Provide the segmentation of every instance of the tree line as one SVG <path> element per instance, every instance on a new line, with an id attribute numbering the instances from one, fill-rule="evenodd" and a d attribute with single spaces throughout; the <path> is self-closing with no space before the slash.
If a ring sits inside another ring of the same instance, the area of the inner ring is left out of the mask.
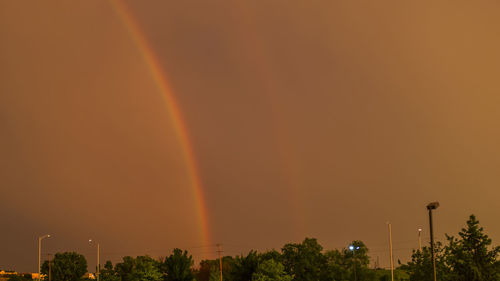
<path id="1" fill-rule="evenodd" d="M 313 238 L 305 238 L 302 242 L 285 244 L 280 251 L 274 250 L 259 253 L 252 250 L 247 255 L 227 256 L 222 258 L 223 281 L 386 281 L 391 280 L 390 270 L 370 268 L 369 263 L 368 249 L 362 241 L 353 241 L 350 246 L 342 249 L 326 250 Z M 471 215 L 464 228 L 459 232 L 458 237 L 446 236 L 447 244 L 436 243 L 436 262 L 438 281 L 500 281 L 500 262 L 498 258 L 500 247 L 492 247 L 492 241 L 485 233 L 475 216 Z M 220 260 L 202 260 L 197 268 L 194 268 L 194 261 L 187 251 L 175 248 L 169 256 L 157 259 L 147 256 L 123 257 L 121 262 L 114 265 L 108 260 L 100 270 L 99 281 L 220 281 Z M 410 261 L 399 266 L 395 271 L 394 281 L 433 281 L 433 271 L 430 251 L 429 247 L 423 247 L 422 250 L 414 250 Z M 84 256 L 74 252 L 57 253 L 51 263 L 51 281 L 80 281 L 87 270 L 87 263 Z M 48 281 L 49 264 L 46 260 L 42 267 L 42 273 Z"/>

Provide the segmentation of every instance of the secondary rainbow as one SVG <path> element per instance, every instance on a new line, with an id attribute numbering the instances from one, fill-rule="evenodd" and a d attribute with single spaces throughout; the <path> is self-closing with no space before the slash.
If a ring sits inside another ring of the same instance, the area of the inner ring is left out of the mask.
<path id="1" fill-rule="evenodd" d="M 138 24 L 134 19 L 131 13 L 123 2 L 119 0 L 110 0 L 112 5 L 124 24 L 138 48 L 144 60 L 147 65 L 156 84 L 164 99 L 179 142 L 182 147 L 183 154 L 190 177 L 191 184 L 193 191 L 198 219 L 201 230 L 201 237 L 203 244 L 207 246 L 212 244 L 207 213 L 201 181 L 193 149 L 185 123 L 179 106 L 170 87 L 165 74 L 158 62 L 153 50 L 147 41 L 140 29 Z"/>

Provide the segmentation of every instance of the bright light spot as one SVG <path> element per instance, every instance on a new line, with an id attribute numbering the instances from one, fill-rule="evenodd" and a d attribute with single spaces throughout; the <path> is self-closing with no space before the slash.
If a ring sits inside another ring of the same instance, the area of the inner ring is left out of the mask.
<path id="1" fill-rule="evenodd" d="M 354 246 L 352 245 L 348 247 L 350 248 L 349 249 L 352 251 L 354 250 Z"/>

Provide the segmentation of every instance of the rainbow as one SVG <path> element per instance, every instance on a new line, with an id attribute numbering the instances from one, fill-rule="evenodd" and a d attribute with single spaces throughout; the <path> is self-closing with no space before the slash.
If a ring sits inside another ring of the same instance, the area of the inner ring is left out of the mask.
<path id="1" fill-rule="evenodd" d="M 193 191 L 197 214 L 201 232 L 201 240 L 205 246 L 212 245 L 210 228 L 209 227 L 209 221 L 201 181 L 193 149 L 181 110 L 175 98 L 167 80 L 164 72 L 159 64 L 154 52 L 140 29 L 138 24 L 134 19 L 131 13 L 126 6 L 121 0 L 110 0 L 112 6 L 124 24 L 131 37 L 137 46 L 151 74 L 154 81 L 162 95 L 165 102 L 179 142 L 180 143 L 187 168 L 190 175 L 190 181 Z"/>

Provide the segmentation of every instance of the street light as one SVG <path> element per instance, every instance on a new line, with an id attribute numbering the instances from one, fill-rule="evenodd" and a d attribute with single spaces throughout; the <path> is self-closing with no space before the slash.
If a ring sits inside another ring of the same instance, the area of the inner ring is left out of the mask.
<path id="1" fill-rule="evenodd" d="M 38 237 L 38 280 L 40 281 L 41 279 L 41 241 L 46 238 L 48 238 L 51 236 L 48 234 L 43 236 Z"/>
<path id="2" fill-rule="evenodd" d="M 394 264 L 393 255 L 392 238 L 392 227 L 390 222 L 387 222 L 389 235 L 389 245 L 390 261 L 391 279 L 391 281 L 394 281 Z"/>
<path id="3" fill-rule="evenodd" d="M 432 202 L 427 205 L 427 209 L 429 213 L 430 236 L 431 255 L 433 267 L 433 275 L 434 281 L 437 281 L 436 274 L 436 266 L 435 261 L 434 244 L 433 229 L 432 214 L 432 210 L 434 210 L 438 208 L 439 206 L 439 202 Z"/>
<path id="4" fill-rule="evenodd" d="M 97 266 L 96 277 L 96 281 L 99 281 L 99 270 L 100 266 L 99 261 L 99 257 L 100 247 L 99 242 L 97 242 L 93 241 L 97 244 Z M 92 239 L 89 239 L 89 243 L 93 243 Z"/>
<path id="5" fill-rule="evenodd" d="M 421 236 L 422 228 L 419 228 L 418 231 L 418 237 L 419 247 L 419 251 L 422 252 L 422 243 Z"/>
<path id="6" fill-rule="evenodd" d="M 353 258 L 354 274 L 354 281 L 357 281 L 356 268 L 355 254 L 355 250 L 359 250 L 361 248 L 358 246 L 350 245 L 349 248 L 353 253 Z"/>

